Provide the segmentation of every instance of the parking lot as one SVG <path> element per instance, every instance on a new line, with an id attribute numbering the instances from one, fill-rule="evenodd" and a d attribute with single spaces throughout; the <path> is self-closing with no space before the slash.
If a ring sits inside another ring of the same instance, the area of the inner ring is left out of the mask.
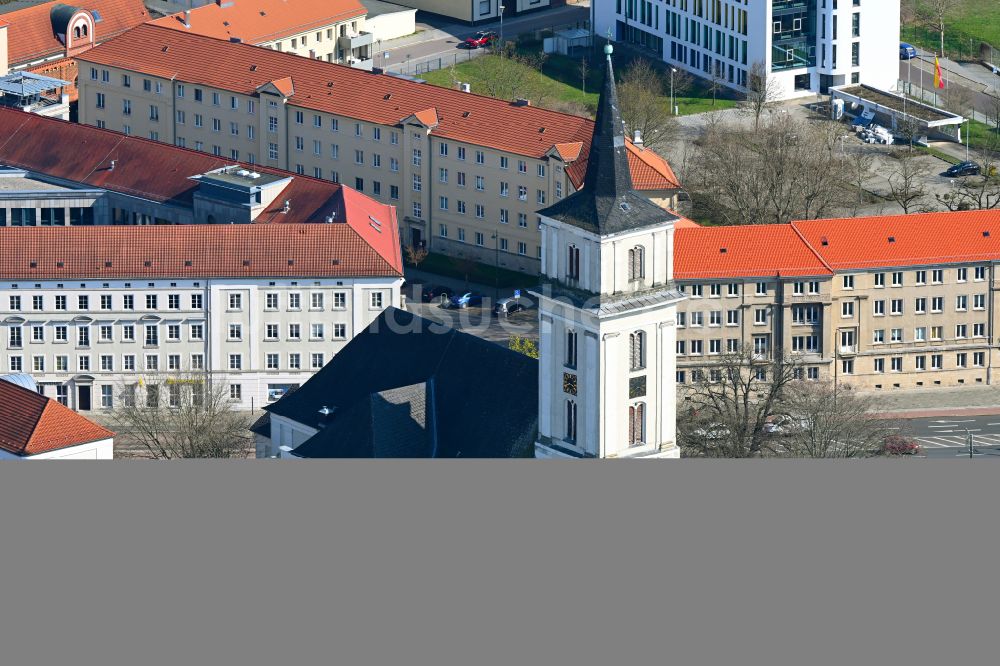
<path id="1" fill-rule="evenodd" d="M 443 298 L 437 297 L 430 302 L 423 302 L 413 298 L 419 291 L 413 289 L 414 280 L 407 285 L 406 309 L 416 315 L 442 323 L 462 331 L 506 346 L 511 336 L 518 336 L 538 342 L 538 312 L 530 296 L 523 292 L 520 301 L 529 307 L 504 317 L 499 317 L 493 314 L 493 289 L 477 289 L 475 285 L 461 285 L 449 290 L 449 295 L 468 293 L 483 295 L 481 304 L 459 308 L 449 307 L 443 304 Z M 514 294 L 501 291 L 500 298 L 510 297 Z"/>

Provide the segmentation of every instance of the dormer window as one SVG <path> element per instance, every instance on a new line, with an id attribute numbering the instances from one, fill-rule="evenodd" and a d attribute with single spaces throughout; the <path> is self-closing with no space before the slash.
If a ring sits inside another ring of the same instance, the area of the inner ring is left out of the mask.
<path id="1" fill-rule="evenodd" d="M 629 281 L 636 281 L 644 279 L 644 249 L 641 245 L 629 250 L 628 256 L 629 268 Z"/>

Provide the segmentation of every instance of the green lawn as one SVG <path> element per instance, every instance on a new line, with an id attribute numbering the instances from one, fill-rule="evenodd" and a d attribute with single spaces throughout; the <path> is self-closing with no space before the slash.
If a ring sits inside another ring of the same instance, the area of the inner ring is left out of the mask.
<path id="1" fill-rule="evenodd" d="M 555 103 L 543 104 L 559 110 L 594 115 L 603 79 L 603 68 L 589 67 L 585 88 L 579 61 L 560 55 L 551 55 L 545 61 L 541 73 L 535 72 Z M 735 100 L 719 98 L 713 103 L 711 93 L 705 90 L 696 89 L 683 96 L 678 96 L 676 101 L 680 115 L 731 108 L 737 104 Z M 454 77 L 463 82 L 470 83 L 473 92 L 483 91 L 483 83 L 476 75 L 482 64 L 467 60 L 454 66 Z M 432 84 L 444 87 L 453 87 L 453 73 L 449 68 L 426 73 L 421 77 Z M 669 96 L 664 96 L 662 104 L 669 105 Z M 627 63 L 621 63 L 619 71 L 623 71 Z M 495 56 L 480 56 L 480 58 L 490 58 Z"/>
<path id="2" fill-rule="evenodd" d="M 953 58 L 966 59 L 978 59 L 980 42 L 986 42 L 1000 49 L 1000 3 L 996 0 L 963 0 L 950 23 L 950 30 L 946 22 L 945 39 L 946 55 Z M 936 52 L 940 47 L 940 38 L 938 33 L 932 29 L 911 22 L 902 27 L 901 39 Z M 922 4 L 924 0 L 917 0 Z"/>
<path id="3" fill-rule="evenodd" d="M 967 125 L 968 131 L 968 140 L 969 146 L 975 149 L 980 149 L 996 151 L 1000 145 L 1000 134 L 997 129 L 978 121 L 970 120 Z M 963 139 L 967 138 L 963 134 Z"/>

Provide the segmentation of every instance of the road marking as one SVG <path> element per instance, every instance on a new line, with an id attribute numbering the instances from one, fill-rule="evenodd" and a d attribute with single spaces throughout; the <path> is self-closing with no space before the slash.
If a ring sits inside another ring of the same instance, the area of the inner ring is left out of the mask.
<path id="1" fill-rule="evenodd" d="M 950 420 L 939 419 L 932 422 L 935 423 L 961 423 L 974 422 L 976 419 L 956 420 Z"/>

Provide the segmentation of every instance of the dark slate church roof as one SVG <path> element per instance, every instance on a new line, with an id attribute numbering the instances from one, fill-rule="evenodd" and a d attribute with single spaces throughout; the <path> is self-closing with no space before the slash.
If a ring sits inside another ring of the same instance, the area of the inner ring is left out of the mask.
<path id="1" fill-rule="evenodd" d="M 388 308 L 364 331 L 357 336 L 322 369 L 300 388 L 264 409 L 320 431 L 292 452 L 306 458 L 426 457 L 430 458 L 479 457 L 519 457 L 532 454 L 536 432 L 538 407 L 537 361 L 491 342 L 455 330 L 395 308 Z M 332 411 L 328 418 L 319 413 L 324 406 Z"/>
<path id="2" fill-rule="evenodd" d="M 599 101 L 593 138 L 583 187 L 572 195 L 543 210 L 539 214 L 600 235 L 611 234 L 660 224 L 678 218 L 653 203 L 634 190 L 628 159 L 623 122 L 620 113 L 611 57 L 612 46 L 605 46 L 607 61 L 605 77 Z"/>

